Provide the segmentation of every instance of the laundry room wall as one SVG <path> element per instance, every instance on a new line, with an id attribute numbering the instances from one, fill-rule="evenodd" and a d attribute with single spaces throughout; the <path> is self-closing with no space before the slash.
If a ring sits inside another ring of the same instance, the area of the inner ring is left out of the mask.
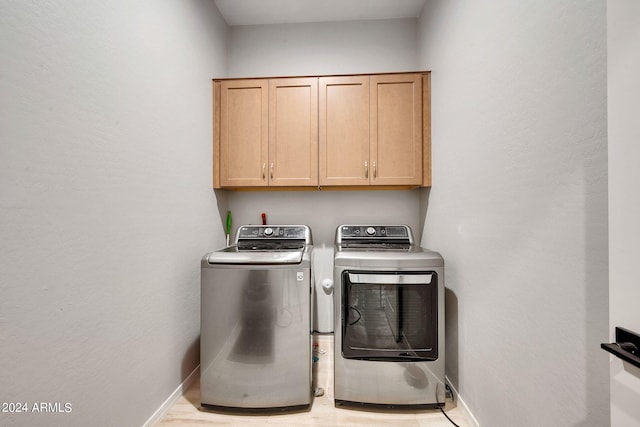
<path id="1" fill-rule="evenodd" d="M 386 20 L 243 26 L 231 26 L 229 32 L 229 77 L 255 77 L 339 74 L 415 71 L 417 62 L 416 37 L 417 19 L 391 19 Z M 266 192 L 229 192 L 228 197 L 234 220 L 234 227 L 246 223 L 260 223 L 260 213 L 266 211 L 269 223 L 300 223 L 309 225 L 312 229 L 315 244 L 332 246 L 336 227 L 342 223 L 380 222 L 385 223 L 406 223 L 417 231 L 419 223 L 418 206 L 419 200 L 417 190 L 399 191 L 348 191 Z"/>
<path id="2" fill-rule="evenodd" d="M 226 25 L 211 0 L 75 1 L 0 1 L 0 242 L 0 402 L 27 404 L 25 413 L 0 412 L 0 426 L 142 426 L 198 365 L 200 260 L 204 253 L 225 242 L 217 209 L 226 210 L 226 197 L 218 199 L 211 188 L 212 128 L 211 77 L 226 75 Z"/>
<path id="3" fill-rule="evenodd" d="M 638 303 L 640 296 L 636 269 L 640 251 L 638 240 L 640 233 L 640 194 L 637 189 L 637 184 L 640 180 L 640 171 L 637 166 L 640 156 L 640 124 L 637 119 L 637 112 L 640 107 L 640 83 L 637 76 L 640 71 L 640 35 L 640 3 L 635 0 L 607 0 L 607 11 L 608 148 L 609 218 L 609 303 L 609 342 L 615 342 L 615 331 L 618 326 L 637 333 L 640 329 L 640 317 L 638 313 Z M 611 409 L 611 427 L 640 426 L 640 369 L 611 355 L 610 359 Z"/>
<path id="4" fill-rule="evenodd" d="M 598 346 L 608 340 L 606 73 L 606 2 L 533 0 L 492 2 L 428 0 L 419 22 L 419 68 L 432 69 L 432 128 L 433 188 L 423 191 L 421 203 L 426 211 L 423 241 L 439 249 L 446 260 L 447 306 L 447 374 L 480 426 L 605 426 L 609 424 L 608 356 Z"/>
<path id="5" fill-rule="evenodd" d="M 413 18 L 399 19 L 310 23 L 265 25 L 231 26 L 229 34 L 229 56 L 228 73 L 230 77 L 251 77 L 296 76 L 329 74 L 350 74 L 407 71 L 415 71 L 417 38 L 416 40 L 417 19 Z"/>

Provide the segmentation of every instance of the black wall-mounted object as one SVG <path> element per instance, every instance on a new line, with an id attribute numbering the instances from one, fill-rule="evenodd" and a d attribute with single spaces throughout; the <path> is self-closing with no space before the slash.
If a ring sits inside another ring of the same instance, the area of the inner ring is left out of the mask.
<path id="1" fill-rule="evenodd" d="M 621 327 L 616 327 L 615 331 L 616 333 L 616 343 L 602 343 L 601 348 L 636 367 L 640 368 L 640 335 Z"/>

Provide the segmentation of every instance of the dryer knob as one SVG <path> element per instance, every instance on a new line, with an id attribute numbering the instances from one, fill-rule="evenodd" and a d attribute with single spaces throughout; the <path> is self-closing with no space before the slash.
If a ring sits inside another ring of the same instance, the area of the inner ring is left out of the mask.
<path id="1" fill-rule="evenodd" d="M 373 227 L 369 227 L 366 229 L 366 233 L 371 236 L 376 234 L 376 229 Z"/>
<path id="2" fill-rule="evenodd" d="M 264 231 L 264 235 L 268 237 L 269 236 L 273 235 L 273 229 L 270 227 L 266 227 Z"/>

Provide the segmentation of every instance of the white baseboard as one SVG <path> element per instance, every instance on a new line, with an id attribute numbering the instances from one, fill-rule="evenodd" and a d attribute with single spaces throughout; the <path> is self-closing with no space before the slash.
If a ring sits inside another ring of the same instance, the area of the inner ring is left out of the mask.
<path id="1" fill-rule="evenodd" d="M 450 380 L 445 375 L 445 381 L 451 388 L 453 392 L 455 399 L 457 403 L 462 409 L 467 422 L 471 427 L 480 427 L 479 423 L 473 415 L 467 405 L 464 401 L 460 396 L 458 392 L 452 384 Z"/>
<path id="2" fill-rule="evenodd" d="M 187 377 L 174 391 L 144 424 L 143 427 L 152 427 L 158 423 L 163 418 L 173 405 L 186 391 L 198 377 L 200 368 L 199 364 Z"/>

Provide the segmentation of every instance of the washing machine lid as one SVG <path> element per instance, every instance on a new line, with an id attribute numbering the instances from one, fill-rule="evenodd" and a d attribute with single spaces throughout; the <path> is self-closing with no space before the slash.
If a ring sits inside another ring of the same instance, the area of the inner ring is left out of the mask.
<path id="1" fill-rule="evenodd" d="M 309 253 L 313 246 L 310 227 L 304 225 L 242 225 L 238 229 L 234 245 L 208 254 L 205 257 L 207 264 L 248 265 L 265 265 L 300 264 L 305 258 L 305 254 Z"/>
<path id="2" fill-rule="evenodd" d="M 263 264 L 299 264 L 302 260 L 304 252 L 304 247 L 294 250 L 268 250 L 244 249 L 237 246 L 232 246 L 210 253 L 207 257 L 208 264 L 244 264 L 248 265 Z"/>

